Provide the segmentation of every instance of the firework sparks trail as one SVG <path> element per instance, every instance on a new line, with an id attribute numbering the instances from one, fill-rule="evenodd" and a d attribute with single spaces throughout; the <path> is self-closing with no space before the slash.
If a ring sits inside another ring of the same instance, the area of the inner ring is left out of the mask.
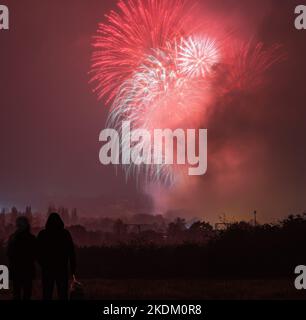
<path id="1" fill-rule="evenodd" d="M 218 41 L 217 36 L 206 30 L 199 32 L 192 26 L 196 24 L 193 20 L 192 10 L 187 0 L 128 0 L 118 2 L 118 12 L 112 11 L 107 17 L 107 22 L 99 25 L 98 34 L 94 40 L 94 51 L 92 59 L 91 79 L 96 85 L 94 89 L 99 98 L 105 97 L 110 109 L 107 125 L 121 133 L 121 121 L 129 121 L 132 125 L 132 129 L 144 129 L 151 131 L 157 128 L 186 128 L 192 123 L 193 127 L 199 127 L 207 108 L 211 105 L 212 87 L 219 91 L 218 96 L 226 94 L 232 90 L 246 90 L 261 83 L 264 74 L 272 65 L 280 60 L 279 47 L 275 46 L 264 50 L 262 43 L 250 43 L 234 46 L 225 55 L 221 44 L 223 40 Z M 170 185 L 174 183 L 180 172 L 175 165 L 131 165 L 123 165 L 127 177 L 143 177 L 146 182 L 158 182 Z M 121 141 L 122 151 L 128 145 L 127 136 Z M 150 141 L 142 140 L 139 147 L 149 147 Z M 221 72 L 219 66 L 225 66 Z M 216 82 L 222 75 L 222 81 Z"/>
<path id="2" fill-rule="evenodd" d="M 118 12 L 112 11 L 106 17 L 108 22 L 99 24 L 98 34 L 94 39 L 94 45 L 95 50 L 92 59 L 92 80 L 96 85 L 93 91 L 97 92 L 99 98 L 105 96 L 110 101 L 115 98 L 118 89 L 122 83 L 132 75 L 150 49 L 161 49 L 165 48 L 168 41 L 185 36 L 191 31 L 192 7 L 188 1 L 184 0 L 168 0 L 164 1 L 154 0 L 127 0 L 118 2 Z"/>
<path id="3" fill-rule="evenodd" d="M 133 124 L 133 129 L 141 128 L 153 132 L 154 128 L 161 127 L 171 127 L 175 128 L 177 124 L 182 125 L 192 114 L 192 118 L 200 119 L 203 112 L 204 98 L 203 93 L 207 92 L 209 88 L 205 87 L 204 74 L 198 73 L 199 77 L 195 80 L 193 75 L 190 74 L 186 75 L 185 67 L 181 67 L 174 57 L 181 55 L 179 51 L 174 56 L 172 51 L 168 54 L 159 50 L 153 55 L 147 56 L 142 65 L 136 71 L 132 79 L 126 80 L 120 88 L 111 109 L 107 123 L 108 126 L 114 128 L 121 133 L 121 127 L 122 121 L 128 121 Z M 173 184 L 176 178 L 173 166 L 164 164 L 156 165 L 134 165 L 124 166 L 127 177 L 134 174 L 136 177 L 143 176 L 147 182 L 152 181 L 162 181 L 168 185 Z M 142 141 L 137 144 L 147 151 L 151 144 L 151 139 Z M 122 153 L 124 154 L 124 148 L 129 145 L 129 137 L 124 137 L 122 143 Z M 184 50 L 184 46 L 179 46 L 179 50 Z M 206 43 L 206 39 L 202 40 Z M 172 46 L 168 45 L 168 49 Z"/>
<path id="4" fill-rule="evenodd" d="M 262 42 L 257 43 L 250 41 L 251 42 L 237 44 L 232 50 L 229 60 L 228 79 L 227 91 L 237 90 L 247 91 L 261 86 L 264 82 L 264 75 L 273 65 L 285 59 L 285 56 L 280 45 L 273 45 L 267 49 Z"/>

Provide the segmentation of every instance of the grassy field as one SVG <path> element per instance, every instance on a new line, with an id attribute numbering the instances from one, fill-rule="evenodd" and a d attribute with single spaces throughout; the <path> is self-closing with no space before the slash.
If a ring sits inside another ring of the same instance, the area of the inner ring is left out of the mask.
<path id="1" fill-rule="evenodd" d="M 92 280 L 82 280 L 86 297 L 86 299 L 169 299 L 263 299 L 306 299 L 306 290 L 299 291 L 294 288 L 293 279 L 253 280 L 227 280 L 187 279 L 156 280 L 128 279 L 118 279 L 114 280 L 108 279 L 94 279 Z M 40 299 L 40 283 L 36 280 L 34 288 L 34 299 Z M 10 299 L 10 292 L 1 290 L 0 293 L 0 300 L 5 299 Z"/>

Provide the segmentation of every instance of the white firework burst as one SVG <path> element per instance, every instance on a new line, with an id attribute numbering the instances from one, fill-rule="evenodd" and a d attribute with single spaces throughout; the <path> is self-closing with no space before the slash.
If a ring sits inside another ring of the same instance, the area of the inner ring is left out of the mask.
<path id="1" fill-rule="evenodd" d="M 186 39 L 181 39 L 181 42 L 179 46 L 177 61 L 178 61 L 178 67 L 182 74 L 192 78 L 199 77 L 203 77 L 207 76 L 210 72 L 213 66 L 219 62 L 220 56 L 218 46 L 216 41 L 207 37 L 189 37 Z"/>

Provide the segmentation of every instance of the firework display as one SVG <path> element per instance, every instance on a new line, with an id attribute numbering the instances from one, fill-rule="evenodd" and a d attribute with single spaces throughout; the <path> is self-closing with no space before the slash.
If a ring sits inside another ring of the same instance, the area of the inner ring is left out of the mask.
<path id="1" fill-rule="evenodd" d="M 110 109 L 107 125 L 120 132 L 122 120 L 132 122 L 132 129 L 145 129 L 151 131 L 157 128 L 199 128 L 209 108 L 214 107 L 216 100 L 234 90 L 248 91 L 262 83 L 263 74 L 276 62 L 280 59 L 277 46 L 265 49 L 263 44 L 253 41 L 245 43 L 240 41 L 238 45 L 234 36 L 229 37 L 209 29 L 206 24 L 196 22 L 194 7 L 183 0 L 131 0 L 118 2 L 118 11 L 113 11 L 106 17 L 107 22 L 99 25 L 98 34 L 94 39 L 94 51 L 92 59 L 91 80 L 95 85 L 94 90 L 100 98 L 104 98 Z M 141 165 L 123 165 L 127 178 L 133 175 L 144 178 L 145 182 L 159 182 L 171 185 L 180 177 L 183 167 L 163 164 Z M 140 142 L 144 148 L 151 143 L 145 139 Z M 124 150 L 126 144 L 124 138 L 121 143 Z"/>

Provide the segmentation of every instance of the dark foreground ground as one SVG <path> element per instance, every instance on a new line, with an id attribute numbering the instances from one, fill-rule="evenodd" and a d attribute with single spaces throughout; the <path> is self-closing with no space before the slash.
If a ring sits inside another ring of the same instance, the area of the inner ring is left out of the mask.
<path id="1" fill-rule="evenodd" d="M 124 280 L 98 279 L 82 280 L 84 288 L 86 299 L 92 300 L 107 299 L 204 299 L 271 299 L 275 300 L 282 299 L 306 299 L 306 290 L 299 291 L 294 288 L 294 279 L 285 279 L 243 280 L 219 280 L 190 279 L 152 280 L 130 279 Z M 40 299 L 40 283 L 36 280 L 34 291 L 34 299 Z M 0 293 L 0 299 L 5 300 L 10 299 L 10 292 L 4 292 L 3 289 Z"/>

